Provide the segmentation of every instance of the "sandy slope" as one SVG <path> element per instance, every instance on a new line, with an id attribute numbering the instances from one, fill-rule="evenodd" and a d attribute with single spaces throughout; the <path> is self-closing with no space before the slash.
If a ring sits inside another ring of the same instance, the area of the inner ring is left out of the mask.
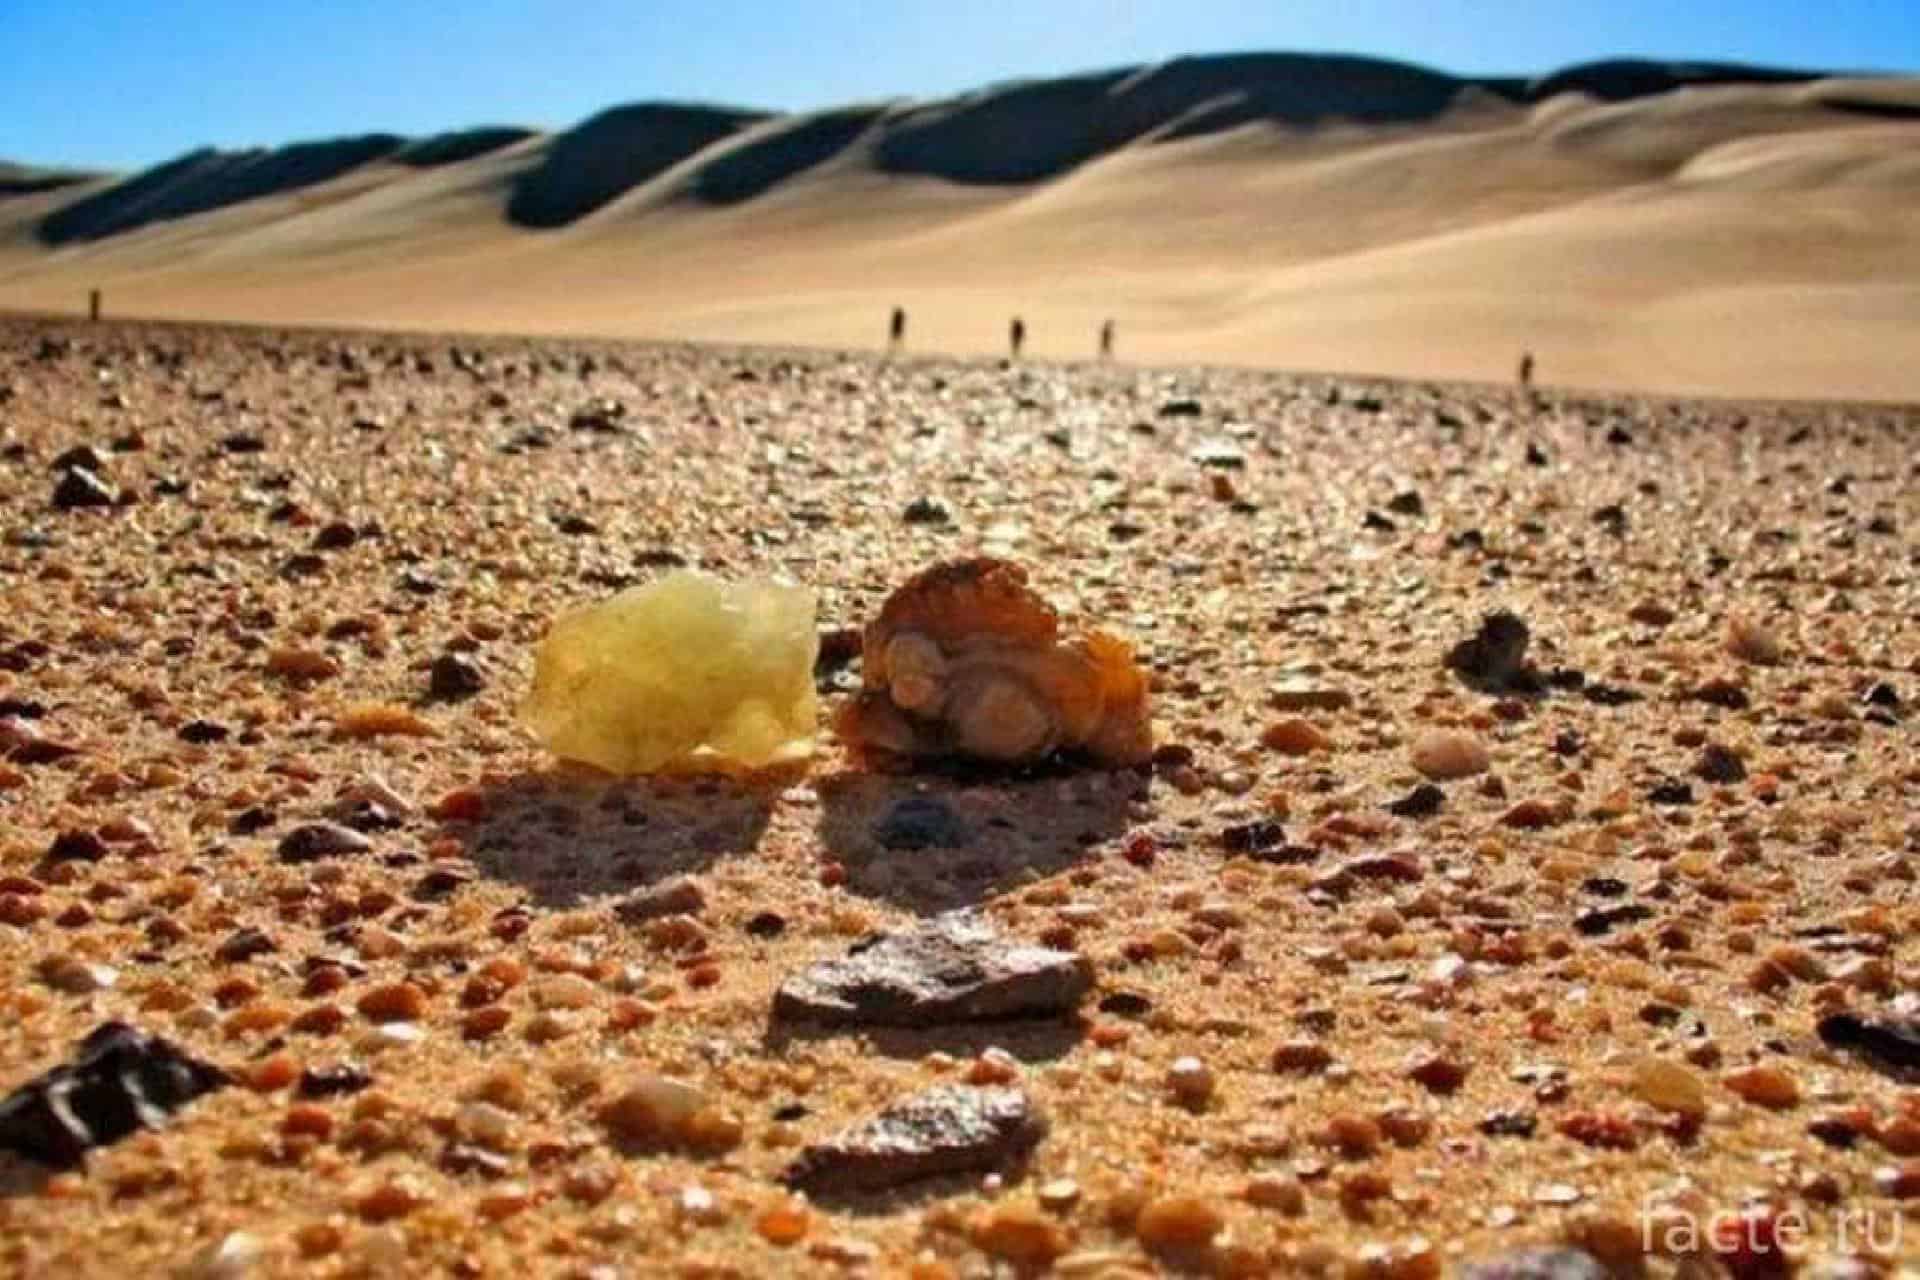
<path id="1" fill-rule="evenodd" d="M 1760 396 L 1920 399 L 1920 118 L 1920 80 L 1698 87 L 1611 103 L 1572 91 L 1529 106 L 1471 87 L 1431 119 L 1363 125 L 1257 122 L 1176 140 L 1135 139 L 1034 183 L 970 184 L 899 171 L 897 137 L 917 119 L 904 105 L 855 108 L 828 118 L 751 120 L 670 164 L 656 145 L 627 173 L 596 171 L 585 182 L 619 194 L 555 230 L 524 230 L 506 216 L 561 143 L 545 136 L 434 169 L 377 161 L 318 184 L 93 241 L 48 248 L 33 230 L 51 211 L 106 184 L 0 199 L 0 307 L 72 309 L 98 283 L 116 311 L 171 317 L 870 346 L 896 301 L 911 308 L 913 346 L 972 353 L 999 349 L 1009 315 L 1025 316 L 1038 355 L 1088 355 L 1100 320 L 1116 318 L 1124 356 L 1443 377 L 1504 379 L 1522 348 L 1535 349 L 1547 381 Z M 610 113 L 561 138 L 606 137 L 621 121 Z M 631 140 L 613 136 L 587 157 L 603 165 Z"/>

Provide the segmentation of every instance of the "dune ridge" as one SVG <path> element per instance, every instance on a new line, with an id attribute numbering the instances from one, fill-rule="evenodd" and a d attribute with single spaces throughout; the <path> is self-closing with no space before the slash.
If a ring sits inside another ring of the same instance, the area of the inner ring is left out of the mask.
<path id="1" fill-rule="evenodd" d="M 1920 400 L 1920 370 L 1905 348 L 1920 319 L 1920 79 L 1632 59 L 1599 60 L 1536 77 L 1461 77 L 1397 61 L 1332 54 L 1243 53 L 1005 83 L 936 101 L 894 100 L 792 115 L 721 105 L 643 102 L 611 108 L 557 134 L 494 125 L 418 139 L 376 134 L 243 152 L 201 150 L 124 178 L 0 168 L 0 307 L 72 309 L 88 287 L 106 288 L 112 310 L 155 317 L 870 346 L 891 305 L 910 306 L 910 346 L 964 353 L 995 351 L 1014 312 L 1027 318 L 1035 355 L 1086 356 L 1102 320 L 1117 319 L 1123 356 L 1486 380 L 1505 377 L 1522 349 L 1538 349 L 1543 375 L 1582 385 L 1750 395 Z"/>

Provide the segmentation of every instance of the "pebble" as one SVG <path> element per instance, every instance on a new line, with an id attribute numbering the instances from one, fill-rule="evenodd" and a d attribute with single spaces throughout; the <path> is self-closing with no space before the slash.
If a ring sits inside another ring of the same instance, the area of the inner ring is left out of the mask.
<path id="1" fill-rule="evenodd" d="M 1192 1109 L 1202 1109 L 1211 1099 L 1215 1090 L 1215 1078 L 1210 1068 L 1198 1057 L 1184 1056 L 1175 1060 L 1169 1067 L 1166 1079 L 1168 1089 L 1180 1104 Z"/>
<path id="2" fill-rule="evenodd" d="M 208 1245 L 191 1260 L 181 1273 L 185 1280 L 237 1280 L 250 1274 L 267 1256 L 266 1244 L 258 1237 L 245 1231 L 233 1231 Z"/>
<path id="3" fill-rule="evenodd" d="M 434 659 L 429 670 L 429 696 L 439 701 L 458 701 L 473 697 L 482 692 L 486 686 L 485 674 L 476 662 L 458 654 L 442 654 Z"/>
<path id="4" fill-rule="evenodd" d="M 1531 637 L 1527 623 L 1509 611 L 1498 611 L 1485 616 L 1475 634 L 1455 645 L 1445 656 L 1445 665 L 1471 687 L 1487 692 L 1533 692 L 1541 681 L 1526 663 L 1525 656 Z"/>
<path id="5" fill-rule="evenodd" d="M 1778 1066 L 1764 1064 L 1733 1071 L 1722 1077 L 1722 1084 L 1749 1103 L 1772 1109 L 1790 1108 L 1798 1103 L 1800 1096 L 1799 1086 L 1792 1076 Z"/>
<path id="6" fill-rule="evenodd" d="M 112 506 L 117 497 L 116 491 L 93 471 L 82 467 L 70 467 L 64 471 L 54 487 L 51 498 L 52 507 L 59 510 Z"/>
<path id="7" fill-rule="evenodd" d="M 1469 733 L 1442 730 L 1429 732 L 1416 739 L 1409 751 L 1411 763 L 1422 775 L 1435 781 L 1453 780 L 1483 773 L 1490 767 L 1490 756 L 1485 744 Z"/>
<path id="8" fill-rule="evenodd" d="M 706 897 L 698 881 L 690 876 L 681 875 L 672 877 L 657 884 L 634 892 L 617 902 L 614 908 L 616 916 L 627 924 L 638 924 L 669 916 L 689 916 L 701 914 L 706 905 Z"/>
<path id="9" fill-rule="evenodd" d="M 1304 678 L 1284 680 L 1269 689 L 1269 701 L 1276 710 L 1287 712 L 1315 710 L 1324 711 L 1338 711 L 1349 707 L 1353 701 L 1351 693 L 1335 686 Z"/>
<path id="10" fill-rule="evenodd" d="M 1920 1020 L 1896 1015 L 1876 1016 L 1843 1012 L 1824 1016 L 1817 1024 L 1818 1036 L 1828 1045 L 1858 1052 L 1877 1065 L 1901 1070 L 1920 1068 Z"/>
<path id="11" fill-rule="evenodd" d="M 901 799 L 874 825 L 874 836 L 882 847 L 891 851 L 917 851 L 929 848 L 961 848 L 968 842 L 969 834 L 965 825 L 949 805 L 935 796 L 915 794 Z"/>
<path id="12" fill-rule="evenodd" d="M 1006 940 L 981 917 L 968 911 L 945 914 L 916 929 L 863 942 L 843 958 L 820 962 L 784 981 L 774 997 L 775 1019 L 915 1027 L 1022 1016 L 1039 1017 L 1070 1012 L 1091 987 L 1093 978 L 1090 960 L 1079 954 Z"/>
<path id="13" fill-rule="evenodd" d="M 1043 1270 L 1069 1250 L 1069 1235 L 1056 1219 L 1036 1207 L 1014 1203 L 995 1206 L 981 1216 L 970 1233 L 974 1244 L 984 1252 L 1029 1272 Z"/>
<path id="14" fill-rule="evenodd" d="M 782 1176 L 787 1185 L 816 1194 L 888 1189 L 900 1183 L 932 1176 L 988 1171 L 1026 1154 L 1043 1138 L 1047 1123 L 1025 1093 L 1016 1088 L 940 1085 L 902 1099 L 871 1118 L 807 1148 Z"/>
<path id="15" fill-rule="evenodd" d="M 1141 1244 L 1150 1250 L 1161 1251 L 1197 1250 L 1208 1246 L 1225 1227 L 1225 1217 L 1211 1201 L 1195 1195 L 1177 1194 L 1152 1199 L 1141 1209 L 1135 1221 L 1134 1231 Z"/>
<path id="16" fill-rule="evenodd" d="M 675 1078 L 645 1072 L 601 1109 L 600 1120 L 617 1138 L 630 1143 L 646 1145 L 687 1142 L 696 1132 L 696 1120 L 709 1106 L 707 1095 L 696 1086 Z"/>
<path id="17" fill-rule="evenodd" d="M 341 824 L 330 822 L 312 822 L 299 825 L 287 832 L 278 843 L 276 852 L 281 863 L 302 864 L 346 855 L 368 853 L 374 846 L 365 835 Z"/>
<path id="18" fill-rule="evenodd" d="M 1705 1085 L 1693 1071 L 1686 1067 L 1664 1059 L 1646 1056 L 1635 1063 L 1632 1072 L 1632 1085 L 1635 1095 L 1645 1102 L 1662 1110 L 1696 1120 L 1705 1117 L 1708 1105 Z"/>
<path id="19" fill-rule="evenodd" d="M 1298 756 L 1326 750 L 1332 746 L 1332 740 L 1308 720 L 1292 717 L 1271 723 L 1261 734 L 1260 741 L 1263 746 L 1282 755 Z"/>

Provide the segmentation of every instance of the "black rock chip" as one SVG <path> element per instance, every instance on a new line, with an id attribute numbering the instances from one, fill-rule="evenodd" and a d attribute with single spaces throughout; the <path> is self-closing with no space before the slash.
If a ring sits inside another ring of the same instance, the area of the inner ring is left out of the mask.
<path id="1" fill-rule="evenodd" d="M 934 796 L 917 794 L 900 799 L 874 826 L 874 836 L 883 847 L 891 851 L 917 851 L 929 848 L 961 848 L 968 842 L 969 832 L 959 816 L 943 801 Z"/>
<path id="2" fill-rule="evenodd" d="M 762 939 L 771 939 L 781 935 L 785 932 L 787 925 L 786 919 L 778 913 L 770 911 L 762 911 L 749 918 L 742 927 L 749 936 Z"/>
<path id="3" fill-rule="evenodd" d="M 116 492 L 93 471 L 79 466 L 64 470 L 52 493 L 52 505 L 59 510 L 111 506 L 116 500 Z"/>
<path id="4" fill-rule="evenodd" d="M 1842 1012 L 1828 1015 L 1818 1022 L 1817 1031 L 1822 1041 L 1832 1047 L 1848 1049 L 1861 1054 L 1880 1066 L 1904 1069 L 1920 1068 L 1920 1020 L 1905 1018 L 1880 1018 Z"/>
<path id="5" fill-rule="evenodd" d="M 84 829 L 71 829 L 58 834 L 51 843 L 46 854 L 48 861 L 53 863 L 76 862 L 98 862 L 107 856 L 110 847 L 96 832 Z"/>
<path id="6" fill-rule="evenodd" d="M 902 518 L 905 523 L 920 525 L 945 525 L 950 523 L 951 517 L 947 507 L 932 498 L 922 496 L 909 503 L 903 511 Z"/>
<path id="7" fill-rule="evenodd" d="M 335 521 L 322 526 L 316 533 L 312 545 L 316 551 L 340 550 L 352 547 L 359 539 L 359 533 L 352 525 L 345 522 Z"/>
<path id="8" fill-rule="evenodd" d="M 1508 1137 L 1531 1138 L 1536 1131 L 1538 1122 L 1535 1112 L 1520 1110 L 1498 1110 L 1489 1113 L 1480 1121 L 1478 1128 L 1482 1134 L 1492 1137 Z"/>
<path id="9" fill-rule="evenodd" d="M 486 683 L 485 674 L 476 662 L 456 654 L 442 654 L 432 662 L 429 675 L 429 693 L 432 698 L 443 701 L 458 701 L 474 696 L 484 690 Z"/>
<path id="10" fill-rule="evenodd" d="M 1424 514 L 1424 505 L 1422 497 L 1419 492 L 1410 490 L 1398 493 L 1387 503 L 1388 510 L 1395 514 L 1409 516 L 1420 516 Z"/>
<path id="11" fill-rule="evenodd" d="M 329 822 L 311 822 L 294 828 L 283 836 L 277 847 L 277 855 L 282 863 L 301 864 L 338 856 L 371 852 L 373 845 L 364 835 L 346 826 Z"/>
<path id="12" fill-rule="evenodd" d="M 1026 1155 L 1046 1135 L 1046 1120 L 1022 1091 L 1013 1088 L 942 1085 L 905 1098 L 871 1119 L 806 1148 L 781 1177 L 787 1185 L 817 1195 L 890 1189 L 900 1183 L 936 1176 L 990 1171 Z"/>
<path id="13" fill-rule="evenodd" d="M 229 1083 L 227 1073 L 189 1055 L 171 1043 L 123 1022 L 104 1022 L 76 1046 L 72 1059 L 21 1085 L 0 1102 L 0 1147 L 51 1168 L 66 1169 L 80 1165 L 88 1151 L 118 1142 L 138 1130 L 163 1127 L 170 1115 L 194 1100 Z"/>
<path id="14" fill-rule="evenodd" d="M 259 434 L 246 432 L 235 432 L 222 438 L 221 447 L 230 454 L 257 454 L 265 451 L 266 445 L 265 441 Z"/>
<path id="15" fill-rule="evenodd" d="M 181 726 L 176 733 L 182 741 L 196 745 L 206 745 L 224 741 L 231 736 L 231 730 L 225 725 L 210 720 L 192 720 Z"/>
<path id="16" fill-rule="evenodd" d="M 1564 1246 L 1522 1248 L 1483 1260 L 1459 1264 L 1452 1273 L 1460 1280 L 1608 1280 L 1610 1272 L 1597 1258 L 1583 1250 Z"/>
<path id="17" fill-rule="evenodd" d="M 304 1070 L 298 1084 L 298 1095 L 307 1098 L 320 1098 L 346 1095 L 360 1092 L 371 1086 L 373 1078 L 365 1068 L 354 1062 L 331 1062 L 308 1067 Z"/>
<path id="18" fill-rule="evenodd" d="M 844 958 L 823 961 L 786 980 L 777 991 L 772 1008 L 775 1018 L 829 1023 L 920 1027 L 1027 1016 L 1047 1016 L 1071 1011 L 1093 984 L 1092 966 L 1084 955 L 1007 940 L 972 912 L 951 912 L 916 929 L 873 937 L 855 945 Z"/>
<path id="19" fill-rule="evenodd" d="M 1582 690 L 1582 696 L 1589 702 L 1603 706 L 1619 706 L 1641 701 L 1643 695 L 1630 689 L 1598 682 L 1586 684 Z"/>
<path id="20" fill-rule="evenodd" d="M 248 927 L 238 930 L 224 941 L 217 949 L 215 955 L 217 960 L 223 963 L 240 963 L 264 954 L 269 954 L 278 951 L 278 945 L 272 937 L 260 929 Z"/>
<path id="21" fill-rule="evenodd" d="M 1111 993 L 1101 998 L 1097 1006 L 1100 1011 L 1117 1017 L 1136 1019 L 1146 1016 L 1153 1007 L 1150 999 L 1137 993 L 1124 991 Z"/>
<path id="22" fill-rule="evenodd" d="M 1227 852 L 1235 854 L 1255 854 L 1275 848 L 1285 843 L 1285 829 L 1279 821 L 1271 819 L 1261 819 L 1229 826 L 1220 831 L 1220 843 Z"/>
<path id="23" fill-rule="evenodd" d="M 1439 812 L 1445 805 L 1445 791 L 1430 783 L 1422 783 L 1413 788 L 1408 794 L 1386 805 L 1386 811 L 1398 817 L 1418 818 L 1430 816 Z"/>
<path id="24" fill-rule="evenodd" d="M 103 471 L 107 461 L 94 446 L 82 444 L 70 448 L 60 453 L 51 461 L 49 469 L 56 472 L 79 469 L 97 474 Z"/>
<path id="25" fill-rule="evenodd" d="M 1674 779 L 1666 779 L 1652 787 L 1648 793 L 1648 799 L 1652 804 L 1668 806 L 1684 806 L 1694 804 L 1694 796 L 1690 784 Z"/>
<path id="26" fill-rule="evenodd" d="M 1159 407 L 1158 414 L 1162 418 L 1183 417 L 1200 417 L 1204 409 L 1199 401 L 1194 399 L 1176 399 L 1164 403 Z"/>
<path id="27" fill-rule="evenodd" d="M 1717 784 L 1731 784 L 1744 780 L 1747 775 L 1745 766 L 1739 755 L 1726 746 L 1716 743 L 1709 743 L 1702 749 L 1696 762 L 1694 772 L 1705 781 Z"/>
<path id="28" fill-rule="evenodd" d="M 1866 691 L 1862 698 L 1863 704 L 1891 711 L 1898 711 L 1901 706 L 1901 700 L 1897 691 L 1891 684 L 1884 682 L 1877 682 Z"/>
<path id="29" fill-rule="evenodd" d="M 1456 644 L 1445 657 L 1445 664 L 1469 685 L 1483 691 L 1534 692 L 1540 688 L 1541 678 L 1526 662 L 1525 657 L 1531 634 L 1525 622 L 1514 613 L 1502 610 L 1486 615 L 1474 635 Z"/>
<path id="30" fill-rule="evenodd" d="M 1626 903 L 1610 907 L 1588 909 L 1576 915 L 1573 922 L 1577 931 L 1586 936 L 1603 936 L 1619 926 L 1638 922 L 1651 918 L 1653 911 L 1644 905 L 1633 903 Z"/>

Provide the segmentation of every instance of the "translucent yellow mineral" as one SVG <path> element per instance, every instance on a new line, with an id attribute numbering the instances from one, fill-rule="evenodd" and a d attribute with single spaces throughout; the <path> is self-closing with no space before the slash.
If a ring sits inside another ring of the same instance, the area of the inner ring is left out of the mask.
<path id="1" fill-rule="evenodd" d="M 686 769 L 756 768 L 805 757 L 812 749 L 818 708 L 812 674 L 818 647 L 813 593 L 804 588 L 768 580 L 726 581 L 693 571 L 676 571 L 648 585 L 627 590 L 605 601 L 576 608 L 557 619 L 538 651 L 533 689 L 521 708 L 522 721 L 558 756 L 624 774 Z"/>

